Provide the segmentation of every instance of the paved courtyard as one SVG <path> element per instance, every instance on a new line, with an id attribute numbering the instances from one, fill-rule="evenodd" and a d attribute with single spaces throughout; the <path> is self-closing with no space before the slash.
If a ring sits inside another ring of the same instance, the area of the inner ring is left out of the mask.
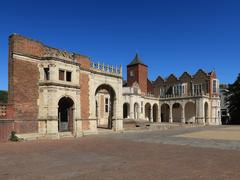
<path id="1" fill-rule="evenodd" d="M 90 136 L 77 139 L 47 140 L 22 142 L 16 143 L 9 142 L 0 144 L 0 180 L 15 179 L 82 179 L 80 180 L 103 179 L 110 180 L 115 179 L 119 180 L 134 179 L 138 180 L 157 179 L 239 179 L 240 175 L 240 138 L 239 140 L 240 127 L 236 126 L 222 126 L 218 127 L 203 127 L 174 129 L 162 131 L 138 131 L 122 133 L 113 133 Z"/>

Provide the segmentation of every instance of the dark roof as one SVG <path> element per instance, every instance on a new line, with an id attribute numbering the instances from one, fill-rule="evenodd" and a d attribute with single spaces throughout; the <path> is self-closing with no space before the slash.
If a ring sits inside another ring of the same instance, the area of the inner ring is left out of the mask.
<path id="1" fill-rule="evenodd" d="M 148 66 L 144 64 L 137 53 L 136 52 L 135 58 L 132 60 L 130 64 L 127 65 L 129 66 L 136 65 L 140 64 L 146 66 Z"/>

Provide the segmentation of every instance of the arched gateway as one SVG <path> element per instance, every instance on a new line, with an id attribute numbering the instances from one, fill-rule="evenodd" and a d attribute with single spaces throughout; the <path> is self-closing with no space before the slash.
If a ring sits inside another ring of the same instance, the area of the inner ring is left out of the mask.
<path id="1" fill-rule="evenodd" d="M 65 131 L 69 131 L 73 132 L 73 128 L 74 110 L 74 103 L 72 99 L 68 97 L 63 97 L 59 100 L 58 105 L 58 130 L 61 132 Z"/>
<path id="2" fill-rule="evenodd" d="M 112 129 L 113 126 L 112 121 L 113 123 L 114 112 L 115 108 L 116 110 L 115 104 L 116 98 L 116 94 L 114 90 L 110 85 L 106 84 L 102 84 L 97 88 L 95 93 L 96 103 L 96 111 L 97 123 L 97 127 L 103 128 Z"/>

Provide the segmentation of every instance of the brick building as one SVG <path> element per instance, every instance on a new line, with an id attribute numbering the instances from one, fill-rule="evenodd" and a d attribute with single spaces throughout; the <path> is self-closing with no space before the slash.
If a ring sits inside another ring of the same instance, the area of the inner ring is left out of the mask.
<path id="1" fill-rule="evenodd" d="M 97 133 L 98 127 L 102 127 L 119 131 L 123 131 L 123 124 L 126 119 L 134 119 L 138 121 L 161 122 L 180 122 L 184 123 L 188 122 L 206 124 L 220 124 L 219 117 L 220 104 L 219 106 L 218 82 L 215 72 L 206 73 L 200 69 L 193 77 L 186 72 L 178 78 L 171 74 L 166 80 L 160 76 L 154 81 L 148 80 L 148 67 L 140 59 L 137 54 L 134 59 L 127 67 L 127 86 L 123 88 L 122 71 L 122 66 L 111 66 L 93 62 L 86 56 L 75 53 L 71 53 L 47 46 L 40 42 L 17 34 L 14 34 L 9 37 L 9 90 L 6 120 L 11 121 L 11 130 L 15 130 L 19 136 L 26 138 L 30 136 L 41 137 L 59 138 L 63 134 L 68 133 L 76 137 L 81 136 L 84 134 Z M 0 120 L 0 127 L 3 127 L 3 120 Z"/>

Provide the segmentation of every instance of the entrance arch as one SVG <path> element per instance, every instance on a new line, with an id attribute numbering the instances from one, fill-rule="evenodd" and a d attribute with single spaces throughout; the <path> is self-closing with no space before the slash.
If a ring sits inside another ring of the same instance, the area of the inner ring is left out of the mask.
<path id="1" fill-rule="evenodd" d="M 130 107 L 129 103 L 124 103 L 123 106 L 123 117 L 124 119 L 129 118 Z"/>
<path id="2" fill-rule="evenodd" d="M 155 104 L 153 106 L 153 122 L 158 122 L 158 106 L 159 105 Z"/>
<path id="3" fill-rule="evenodd" d="M 187 102 L 185 106 L 185 120 L 188 124 L 190 122 L 192 123 L 197 121 L 195 121 L 196 117 L 196 104 L 192 102 Z"/>
<path id="4" fill-rule="evenodd" d="M 145 106 L 145 117 L 149 122 L 151 119 L 151 107 L 150 103 L 146 103 Z"/>
<path id="5" fill-rule="evenodd" d="M 101 128 L 113 129 L 112 128 L 113 126 L 114 112 L 116 108 L 116 94 L 114 90 L 110 85 L 107 84 L 103 84 L 99 86 L 98 87 L 95 92 L 96 106 L 96 114 L 98 115 L 97 118 L 97 126 Z"/>
<path id="6" fill-rule="evenodd" d="M 136 103 L 134 105 L 134 119 L 139 119 L 139 105 L 140 104 Z"/>
<path id="7" fill-rule="evenodd" d="M 180 103 L 174 103 L 172 106 L 172 114 L 173 122 L 181 122 L 182 113 L 183 109 Z"/>
<path id="8" fill-rule="evenodd" d="M 59 132 L 69 131 L 73 132 L 73 126 L 74 106 L 74 102 L 71 98 L 67 97 L 63 97 L 59 100 L 58 105 L 58 128 Z"/>
<path id="9" fill-rule="evenodd" d="M 209 116 L 208 107 L 208 103 L 206 102 L 205 101 L 204 108 L 204 114 L 205 124 L 210 123 L 208 122 Z"/>
<path id="10" fill-rule="evenodd" d="M 170 108 L 171 107 L 167 104 L 163 104 L 161 107 L 161 121 L 164 122 L 169 122 Z"/>

